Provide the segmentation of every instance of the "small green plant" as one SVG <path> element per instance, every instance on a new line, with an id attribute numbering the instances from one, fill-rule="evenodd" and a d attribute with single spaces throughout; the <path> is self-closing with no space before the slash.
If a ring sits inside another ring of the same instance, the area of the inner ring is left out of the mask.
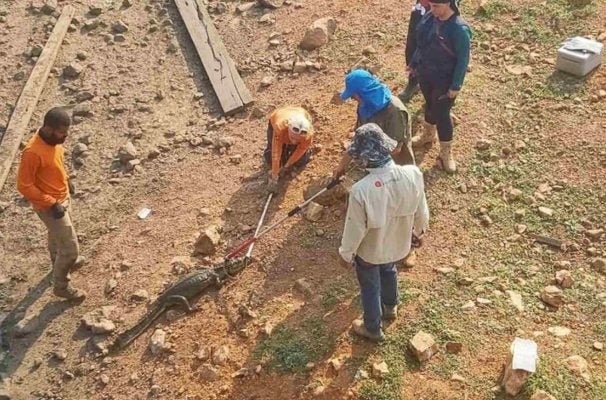
<path id="1" fill-rule="evenodd" d="M 276 328 L 272 336 L 261 342 L 255 350 L 252 357 L 259 362 L 265 363 L 271 369 L 283 373 L 299 373 L 304 371 L 306 366 L 310 362 L 315 362 L 328 352 L 333 344 L 331 337 L 325 329 L 325 326 L 321 320 L 317 318 L 310 318 L 304 321 L 298 329 L 293 328 L 283 325 Z"/>
<path id="2" fill-rule="evenodd" d="M 345 278 L 341 278 L 326 285 L 321 296 L 321 303 L 325 310 L 329 310 L 333 309 L 338 304 L 345 300 L 346 298 L 351 297 L 355 292 L 356 286 L 355 282 L 351 276 Z"/>
<path id="3" fill-rule="evenodd" d="M 499 15 L 511 12 L 512 11 L 512 7 L 508 2 L 499 0 L 495 0 L 491 1 L 488 1 L 487 4 L 477 11 L 476 15 L 481 18 L 486 19 L 491 19 Z"/>
<path id="4" fill-rule="evenodd" d="M 576 377 L 571 374 L 561 362 L 549 357 L 543 357 L 538 366 L 536 373 L 532 374 L 529 379 L 526 386 L 526 392 L 531 395 L 538 390 L 545 390 L 557 398 L 566 399 L 575 399 L 580 388 L 580 385 Z"/>

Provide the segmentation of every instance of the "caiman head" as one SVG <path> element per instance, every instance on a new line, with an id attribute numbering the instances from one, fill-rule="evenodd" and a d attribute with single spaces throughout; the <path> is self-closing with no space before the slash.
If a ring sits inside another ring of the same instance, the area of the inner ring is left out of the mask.
<path id="1" fill-rule="evenodd" d="M 217 272 L 224 272 L 225 274 L 230 276 L 238 273 L 244 269 L 252 260 L 248 257 L 243 256 L 238 258 L 228 259 L 224 260 L 223 264 L 217 267 Z"/>

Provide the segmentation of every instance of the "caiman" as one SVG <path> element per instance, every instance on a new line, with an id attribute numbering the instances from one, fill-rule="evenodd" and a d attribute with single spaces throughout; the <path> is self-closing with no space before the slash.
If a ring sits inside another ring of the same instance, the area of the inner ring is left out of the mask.
<path id="1" fill-rule="evenodd" d="M 131 343 L 156 321 L 162 314 L 172 307 L 177 305 L 181 305 L 189 312 L 195 311 L 195 308 L 190 305 L 191 300 L 201 295 L 207 290 L 214 288 L 219 288 L 225 280 L 244 269 L 248 263 L 250 259 L 246 257 L 242 257 L 223 261 L 221 265 L 206 269 L 197 270 L 185 276 L 163 292 L 152 305 L 150 310 L 136 325 L 117 336 L 110 348 L 111 352 L 121 351 Z"/>

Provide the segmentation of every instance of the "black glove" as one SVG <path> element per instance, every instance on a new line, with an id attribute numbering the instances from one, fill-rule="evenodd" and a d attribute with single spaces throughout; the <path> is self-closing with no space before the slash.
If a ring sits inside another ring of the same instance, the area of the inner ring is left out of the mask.
<path id="1" fill-rule="evenodd" d="M 69 181 L 68 182 L 68 186 L 70 195 L 73 196 L 75 195 L 75 187 L 71 180 Z"/>
<path id="2" fill-rule="evenodd" d="M 51 212 L 52 214 L 55 219 L 60 219 L 64 217 L 66 210 L 64 206 L 57 202 L 51 208 Z"/>

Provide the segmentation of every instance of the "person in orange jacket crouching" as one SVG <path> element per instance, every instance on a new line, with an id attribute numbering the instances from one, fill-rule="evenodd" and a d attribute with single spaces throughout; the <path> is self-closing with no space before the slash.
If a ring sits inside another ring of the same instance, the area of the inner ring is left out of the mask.
<path id="1" fill-rule="evenodd" d="M 311 147 L 313 140 L 312 118 L 306 110 L 300 107 L 286 106 L 275 110 L 270 117 L 267 132 L 267 146 L 264 152 L 265 161 L 269 165 L 268 184 L 268 191 L 275 194 L 278 189 L 278 182 L 279 178 L 288 174 L 294 169 L 303 168 L 311 159 Z"/>

